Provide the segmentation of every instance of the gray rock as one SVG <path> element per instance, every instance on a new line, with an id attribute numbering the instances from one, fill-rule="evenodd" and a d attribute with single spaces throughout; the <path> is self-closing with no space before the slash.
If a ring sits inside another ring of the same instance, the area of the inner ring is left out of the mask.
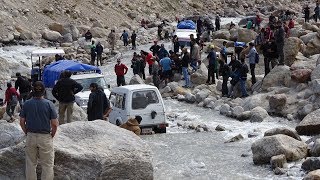
<path id="1" fill-rule="evenodd" d="M 271 96 L 269 99 L 269 104 L 270 110 L 281 111 L 283 110 L 286 104 L 287 100 L 287 98 L 285 94 L 278 94 Z"/>
<path id="2" fill-rule="evenodd" d="M 314 81 L 313 79 L 311 83 L 312 85 L 312 89 L 314 93 L 319 94 L 320 94 L 320 79 L 314 79 Z"/>
<path id="3" fill-rule="evenodd" d="M 68 34 L 63 35 L 63 42 L 66 43 L 72 43 L 73 42 L 73 38 L 71 33 L 66 33 Z"/>
<path id="4" fill-rule="evenodd" d="M 267 136 L 271 136 L 279 134 L 283 134 L 291 137 L 297 140 L 301 141 L 301 139 L 297 132 L 295 130 L 286 128 L 285 127 L 282 127 L 278 128 L 274 128 L 269 130 L 264 133 L 265 138 Z"/>
<path id="5" fill-rule="evenodd" d="M 251 117 L 251 111 L 245 111 L 242 113 L 238 116 L 237 115 L 237 120 L 242 121 L 249 120 Z"/>
<path id="6" fill-rule="evenodd" d="M 284 86 L 288 87 L 290 83 L 291 77 L 291 72 L 289 67 L 287 66 L 276 66 L 276 67 L 272 69 L 270 73 L 267 74 L 263 81 L 261 89 L 265 91 L 266 90 L 270 87 L 283 86 Z"/>
<path id="7" fill-rule="evenodd" d="M 48 30 L 44 30 L 42 33 L 42 38 L 46 40 L 56 42 L 62 38 L 62 36 L 59 32 L 55 31 Z"/>
<path id="8" fill-rule="evenodd" d="M 250 122 L 261 122 L 266 118 L 269 116 L 267 111 L 261 107 L 254 107 L 256 108 L 252 109 L 251 113 Z"/>
<path id="9" fill-rule="evenodd" d="M 310 41 L 317 36 L 317 32 L 313 32 L 309 33 L 300 37 L 300 38 L 304 43 L 305 44 L 306 44 Z"/>
<path id="10" fill-rule="evenodd" d="M 313 145 L 310 150 L 310 154 L 315 157 L 319 157 L 320 155 L 320 139 L 316 139 Z"/>
<path id="11" fill-rule="evenodd" d="M 124 129 L 120 128 L 105 121 L 100 120 L 88 122 L 75 122 L 62 125 L 58 128 L 58 133 L 54 140 L 55 150 L 55 164 L 54 169 L 56 178 L 81 179 L 146 179 L 150 180 L 153 179 L 153 168 L 150 147 L 137 136 L 133 133 Z M 8 148 L 0 150 L 0 165 L 1 169 L 0 176 L 9 179 L 24 179 L 24 163 L 25 159 L 24 148 L 25 144 L 23 142 L 17 145 Z"/>
<path id="12" fill-rule="evenodd" d="M 177 95 L 177 100 L 180 101 L 184 101 L 185 100 L 185 96 L 180 94 Z"/>
<path id="13" fill-rule="evenodd" d="M 168 86 L 164 87 L 166 88 L 161 89 L 161 93 L 167 93 L 171 92 L 171 88 Z"/>
<path id="14" fill-rule="evenodd" d="M 278 167 L 279 168 L 283 168 L 287 162 L 286 157 L 284 154 L 282 154 L 275 156 L 271 157 L 270 164 L 271 164 L 271 168 L 274 169 Z"/>
<path id="15" fill-rule="evenodd" d="M 130 85 L 137 84 L 145 84 L 143 80 L 140 76 L 136 74 L 137 75 L 134 75 L 131 79 L 129 83 Z"/>
<path id="16" fill-rule="evenodd" d="M 287 172 L 283 169 L 278 167 L 276 167 L 273 171 L 275 175 L 282 175 L 286 173 Z"/>
<path id="17" fill-rule="evenodd" d="M 209 96 L 210 92 L 208 89 L 204 89 L 202 90 L 201 90 L 197 93 L 195 94 L 196 100 L 197 102 L 201 102 L 202 101 Z"/>
<path id="18" fill-rule="evenodd" d="M 289 161 L 293 161 L 301 159 L 307 156 L 307 145 L 303 142 L 297 140 L 291 137 L 282 134 L 278 134 L 278 135 L 263 137 L 263 138 L 256 141 L 252 144 L 251 148 L 253 155 L 253 162 L 256 164 L 265 164 L 270 162 L 271 157 L 278 155 L 283 154 L 285 155 L 287 160 Z"/>
<path id="19" fill-rule="evenodd" d="M 224 142 L 225 143 L 227 143 L 236 142 L 244 139 L 244 137 L 240 134 L 236 135 L 238 136 L 233 137 L 230 139 Z"/>
<path id="20" fill-rule="evenodd" d="M 313 80 L 320 79 L 320 65 L 317 65 L 315 69 L 312 71 L 311 76 L 311 80 Z"/>
<path id="21" fill-rule="evenodd" d="M 302 164 L 301 168 L 306 171 L 312 171 L 318 169 L 320 169 L 320 158 L 318 157 L 309 157 L 309 158 L 305 160 Z"/>
<path id="22" fill-rule="evenodd" d="M 226 104 L 223 104 L 220 108 L 220 114 L 222 115 L 226 115 L 230 110 L 230 105 Z"/>
<path id="23" fill-rule="evenodd" d="M 98 27 L 94 27 L 90 29 L 90 33 L 91 32 L 93 37 L 98 38 L 104 38 L 108 36 L 108 31 L 106 29 Z"/>
<path id="24" fill-rule="evenodd" d="M 219 125 L 214 129 L 217 131 L 226 131 L 227 129 L 223 126 Z"/>
<path id="25" fill-rule="evenodd" d="M 75 103 L 74 103 L 72 116 L 71 119 L 72 122 L 79 121 L 87 121 L 87 114 L 85 110 L 80 107 Z M 65 121 L 66 123 L 66 120 Z"/>
<path id="26" fill-rule="evenodd" d="M 186 101 L 186 102 L 191 103 L 197 102 L 196 101 L 195 95 L 191 94 L 192 93 L 188 93 L 185 95 Z"/>
<path id="27" fill-rule="evenodd" d="M 313 135 L 320 134 L 320 109 L 319 109 L 310 113 L 305 117 L 304 118 L 296 127 L 296 131 L 297 131 L 299 135 Z"/>
<path id="28" fill-rule="evenodd" d="M 8 123 L 8 122 L 4 120 L 0 120 L 0 149 L 8 147 L 13 146 L 21 142 L 25 139 L 25 135 L 21 129 L 21 128 L 18 122 L 16 121 L 12 123 Z"/>
<path id="29" fill-rule="evenodd" d="M 231 108 L 232 117 L 237 117 L 241 115 L 244 111 L 243 107 L 239 106 L 234 106 L 236 107 Z"/>

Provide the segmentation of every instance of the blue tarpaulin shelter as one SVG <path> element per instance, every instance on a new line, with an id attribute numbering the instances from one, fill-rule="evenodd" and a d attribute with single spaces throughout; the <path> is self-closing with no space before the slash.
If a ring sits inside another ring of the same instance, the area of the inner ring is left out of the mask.
<path id="1" fill-rule="evenodd" d="M 51 65 L 46 66 L 43 72 L 43 82 L 45 86 L 46 87 L 51 88 L 55 85 L 55 81 L 59 79 L 61 72 L 65 70 L 68 70 L 74 73 L 75 72 L 84 72 L 93 71 L 97 73 L 101 73 L 101 71 L 98 67 L 86 64 L 81 63 L 75 60 L 61 60 L 56 62 L 49 64 Z"/>
<path id="2" fill-rule="evenodd" d="M 179 22 L 177 26 L 177 29 L 192 29 L 192 30 L 196 29 L 196 24 L 191 20 L 185 20 L 180 22 Z"/>

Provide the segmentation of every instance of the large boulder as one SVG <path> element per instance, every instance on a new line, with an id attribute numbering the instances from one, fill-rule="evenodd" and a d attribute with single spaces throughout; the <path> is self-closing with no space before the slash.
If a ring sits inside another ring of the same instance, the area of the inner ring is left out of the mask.
<path id="1" fill-rule="evenodd" d="M 308 44 L 308 42 L 312 40 L 314 37 L 315 39 L 318 33 L 316 32 L 312 32 L 310 33 L 309 33 L 300 37 L 300 38 L 303 42 L 304 44 Z"/>
<path id="2" fill-rule="evenodd" d="M 320 178 L 320 169 L 318 169 L 313 171 L 312 171 L 307 174 L 308 175 L 304 177 L 303 180 L 319 180 Z"/>
<path id="3" fill-rule="evenodd" d="M 200 66 L 200 68 L 195 72 L 191 74 L 190 79 L 193 84 L 205 84 L 207 80 L 208 72 L 206 71 L 208 71 L 205 65 L 204 64 L 203 62 Z"/>
<path id="4" fill-rule="evenodd" d="M 306 44 L 306 48 L 304 54 L 308 56 L 314 55 L 315 54 L 319 54 L 320 52 L 320 40 L 319 36 L 316 36 L 316 37 L 309 41 L 307 45 Z"/>
<path id="5" fill-rule="evenodd" d="M 305 83 L 311 80 L 311 76 L 312 70 L 310 69 L 299 69 L 295 70 L 291 72 L 291 76 L 292 80 L 293 80 L 299 83 Z"/>
<path id="6" fill-rule="evenodd" d="M 255 40 L 255 39 L 257 35 L 258 34 L 254 31 L 249 29 L 243 28 L 239 28 L 238 31 L 238 41 L 249 43 L 248 42 Z"/>
<path id="7" fill-rule="evenodd" d="M 140 76 L 136 74 L 137 75 L 134 75 L 131 79 L 129 83 L 130 85 L 137 84 L 145 84 L 143 80 Z"/>
<path id="8" fill-rule="evenodd" d="M 211 91 L 207 89 L 203 89 L 201 90 L 197 93 L 195 94 L 196 100 L 198 103 L 202 101 L 209 96 L 211 92 L 209 92 Z"/>
<path id="9" fill-rule="evenodd" d="M 317 65 L 313 71 L 312 70 L 311 76 L 311 80 L 320 79 L 320 65 Z"/>
<path id="10" fill-rule="evenodd" d="M 77 121 L 87 121 L 87 114 L 85 110 L 80 107 L 75 103 L 74 104 L 73 111 L 71 119 L 72 122 Z M 66 123 L 66 120 L 65 121 Z"/>
<path id="11" fill-rule="evenodd" d="M 301 168 L 306 171 L 312 171 L 318 169 L 320 169 L 320 158 L 318 157 L 311 157 L 307 159 L 302 163 L 302 164 Z"/>
<path id="12" fill-rule="evenodd" d="M 107 29 L 102 28 L 98 27 L 94 27 L 90 29 L 90 33 L 91 32 L 93 37 L 98 38 L 106 38 L 108 36 L 108 32 Z"/>
<path id="13" fill-rule="evenodd" d="M 301 141 L 301 139 L 297 132 L 295 130 L 286 128 L 285 127 L 282 127 L 278 128 L 274 128 L 269 130 L 264 133 L 265 138 L 267 136 L 271 136 L 279 134 L 283 134 L 291 137 L 297 140 Z"/>
<path id="14" fill-rule="evenodd" d="M 253 108 L 251 111 L 250 123 L 251 122 L 262 122 L 263 120 L 269 116 L 267 111 L 261 107 L 258 106 L 258 107 Z"/>
<path id="15" fill-rule="evenodd" d="M 18 122 L 16 121 L 12 123 L 8 123 L 8 122 L 4 120 L 0 120 L 0 149 L 8 147 L 13 146 L 21 142 L 25 139 L 25 135 L 22 130 Z"/>
<path id="16" fill-rule="evenodd" d="M 226 39 L 226 40 L 230 39 L 230 32 L 226 30 L 221 30 L 213 32 L 213 38 L 216 39 Z"/>
<path id="17" fill-rule="evenodd" d="M 11 72 L 9 66 L 10 63 L 5 59 L 1 57 L 0 58 L 0 80 L 5 81 L 3 80 L 7 80 L 11 78 Z"/>
<path id="18" fill-rule="evenodd" d="M 265 91 L 266 90 L 271 87 L 284 86 L 288 87 L 290 84 L 291 76 L 291 72 L 289 67 L 287 66 L 277 66 L 271 70 L 265 77 L 263 80 L 261 88 Z"/>
<path id="19" fill-rule="evenodd" d="M 59 32 L 60 34 L 64 34 L 64 25 L 63 25 L 59 23 L 56 22 L 49 24 L 48 28 L 53 31 Z"/>
<path id="20" fill-rule="evenodd" d="M 46 40 L 56 42 L 62 38 L 62 36 L 59 32 L 50 30 L 44 30 L 42 33 L 42 38 Z"/>
<path id="21" fill-rule="evenodd" d="M 294 37 L 290 37 L 286 39 L 284 45 L 285 43 L 284 47 L 283 52 L 284 50 L 284 61 L 286 65 L 290 66 L 294 63 L 296 55 L 297 55 L 299 51 L 303 51 L 304 45 L 303 41 L 301 39 Z"/>
<path id="22" fill-rule="evenodd" d="M 320 94 L 320 79 L 315 79 L 311 81 L 311 85 L 312 89 L 315 94 Z"/>
<path id="23" fill-rule="evenodd" d="M 318 157 L 320 156 L 320 139 L 316 139 L 313 145 L 310 150 L 310 152 L 311 156 Z"/>
<path id="24" fill-rule="evenodd" d="M 287 100 L 287 98 L 285 94 L 274 94 L 276 95 L 272 95 L 269 99 L 269 107 L 271 111 L 281 112 L 284 108 L 286 104 Z"/>
<path id="25" fill-rule="evenodd" d="M 253 155 L 253 162 L 256 164 L 266 164 L 270 162 L 271 157 L 283 154 L 285 155 L 287 160 L 289 161 L 293 161 L 301 159 L 307 156 L 307 144 L 304 143 L 286 135 L 280 134 L 277 135 L 269 136 L 263 137 L 263 138 L 256 141 L 252 144 L 251 148 Z"/>
<path id="26" fill-rule="evenodd" d="M 318 109 L 310 113 L 305 117 L 304 118 L 296 127 L 296 131 L 297 131 L 299 135 L 313 135 L 320 134 L 320 109 Z"/>
<path id="27" fill-rule="evenodd" d="M 54 140 L 55 152 L 55 167 L 54 165 L 55 178 L 60 179 L 147 179 L 153 179 L 153 170 L 150 149 L 148 145 L 132 132 L 120 128 L 105 121 L 97 120 L 96 121 L 80 122 L 80 121 L 62 125 L 58 128 L 58 132 L 57 136 Z M 24 149 L 25 144 L 23 143 L 0 150 L 0 168 L 1 166 L 0 177 L 6 179 L 24 179 L 25 160 Z"/>

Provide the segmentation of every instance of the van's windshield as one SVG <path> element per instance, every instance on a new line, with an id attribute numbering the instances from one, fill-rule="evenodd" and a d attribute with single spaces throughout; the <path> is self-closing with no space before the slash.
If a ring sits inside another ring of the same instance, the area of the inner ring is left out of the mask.
<path id="1" fill-rule="evenodd" d="M 97 83 L 98 85 L 99 86 L 103 88 L 103 89 L 107 89 L 108 87 L 108 86 L 104 78 L 102 77 L 97 77 L 93 78 L 79 79 L 74 80 L 83 86 L 83 90 L 81 91 L 87 91 L 91 90 L 89 88 L 91 83 Z"/>

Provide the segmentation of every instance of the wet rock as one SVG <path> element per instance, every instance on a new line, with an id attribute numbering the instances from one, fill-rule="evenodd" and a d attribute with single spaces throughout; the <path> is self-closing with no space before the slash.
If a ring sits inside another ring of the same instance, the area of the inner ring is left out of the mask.
<path id="1" fill-rule="evenodd" d="M 276 167 L 273 171 L 275 175 L 282 175 L 286 173 L 287 172 L 283 169 L 278 167 Z"/>
<path id="2" fill-rule="evenodd" d="M 251 111 L 244 111 L 244 112 L 237 116 L 237 120 L 242 121 L 249 120 L 251 117 Z"/>
<path id="3" fill-rule="evenodd" d="M 264 133 L 265 138 L 267 136 L 271 136 L 279 134 L 283 134 L 291 137 L 297 140 L 301 141 L 301 139 L 297 132 L 295 130 L 286 128 L 285 127 L 282 127 L 278 128 L 274 128 L 269 130 Z"/>
<path id="4" fill-rule="evenodd" d="M 257 137 L 261 134 L 258 132 L 251 132 L 249 133 L 248 134 L 248 138 L 252 138 Z"/>
<path id="5" fill-rule="evenodd" d="M 153 168 L 151 160 L 151 154 L 150 147 L 137 136 L 133 133 L 104 121 L 97 120 L 89 122 L 75 122 L 62 125 L 58 128 L 58 132 L 54 142 L 55 150 L 55 162 L 54 171 L 56 177 L 66 177 L 67 174 L 69 179 L 137 179 L 153 179 Z M 25 156 L 24 150 L 25 142 L 19 144 L 5 149 L 0 152 L 0 166 L 2 170 L 0 176 L 6 179 L 24 179 L 24 174 L 25 164 L 24 166 Z M 123 171 L 123 169 L 130 169 L 130 171 Z"/>
<path id="6" fill-rule="evenodd" d="M 278 94 L 271 96 L 269 99 L 269 106 L 271 111 L 281 112 L 284 108 L 286 104 L 287 100 L 287 98 L 285 94 Z"/>
<path id="7" fill-rule="evenodd" d="M 244 139 L 244 137 L 240 134 L 236 135 L 238 136 L 232 137 L 230 140 L 223 142 L 226 143 L 236 142 Z"/>
<path id="8" fill-rule="evenodd" d="M 318 157 L 320 156 L 320 139 L 316 139 L 313 145 L 310 150 L 310 152 L 311 156 Z"/>
<path id="9" fill-rule="evenodd" d="M 296 131 L 297 131 L 299 135 L 313 135 L 320 134 L 320 109 L 319 109 L 310 113 L 305 117 L 304 118 L 296 127 Z"/>
<path id="10" fill-rule="evenodd" d="M 270 73 L 267 74 L 263 81 L 262 86 L 262 90 L 266 90 L 270 87 L 284 86 L 288 87 L 291 79 L 291 72 L 289 67 L 287 66 L 276 66 L 276 67 L 272 69 Z"/>
<path id="11" fill-rule="evenodd" d="M 278 167 L 279 168 L 283 168 L 287 162 L 286 157 L 284 154 L 282 154 L 275 156 L 271 157 L 270 164 L 271 164 L 271 168 L 274 169 Z"/>
<path id="12" fill-rule="evenodd" d="M 8 123 L 8 122 L 4 120 L 0 120 L 0 149 L 8 147 L 13 146 L 21 142 L 25 139 L 25 135 L 21 129 L 21 128 L 18 122 L 16 121 L 12 123 Z"/>
<path id="13" fill-rule="evenodd" d="M 310 69 L 299 69 L 295 70 L 291 72 L 291 76 L 292 80 L 293 80 L 300 83 L 305 83 L 311 80 L 311 74 L 312 70 Z"/>
<path id="14" fill-rule="evenodd" d="M 320 158 L 318 157 L 309 157 L 309 158 L 305 160 L 302 164 L 301 168 L 306 171 L 311 171 L 315 170 L 320 169 Z"/>
<path id="15" fill-rule="evenodd" d="M 192 93 L 188 93 L 185 95 L 186 101 L 186 102 L 191 103 L 197 102 L 196 101 L 195 95 L 191 94 Z"/>
<path id="16" fill-rule="evenodd" d="M 55 31 L 48 30 L 44 30 L 42 33 L 42 38 L 46 40 L 56 42 L 62 38 L 62 36 L 59 32 Z"/>
<path id="17" fill-rule="evenodd" d="M 214 129 L 217 131 L 226 131 L 227 129 L 223 126 L 219 125 Z"/>
<path id="18" fill-rule="evenodd" d="M 243 107 L 239 106 L 234 106 L 236 107 L 231 108 L 231 116 L 233 117 L 237 117 L 241 115 L 244 111 Z"/>
<path id="19" fill-rule="evenodd" d="M 223 104 L 220 108 L 220 114 L 222 115 L 226 115 L 230 110 L 230 105 L 226 104 Z"/>
<path id="20" fill-rule="evenodd" d="M 202 101 L 209 96 L 210 92 L 208 89 L 204 89 L 202 90 L 201 90 L 197 93 L 195 94 L 196 100 L 197 102 L 201 102 Z"/>
<path id="21" fill-rule="evenodd" d="M 266 110 L 261 107 L 257 107 L 253 109 L 252 109 L 251 113 L 250 122 L 261 122 L 266 118 L 269 116 Z"/>
<path id="22" fill-rule="evenodd" d="M 284 63 L 289 66 L 290 66 L 294 63 L 296 55 L 298 54 L 298 52 L 303 50 L 304 46 L 303 46 L 304 44 L 302 40 L 298 38 L 294 37 L 290 37 L 285 39 L 284 48 Z"/>
<path id="23" fill-rule="evenodd" d="M 180 101 L 184 101 L 185 100 L 185 96 L 180 94 L 177 95 L 177 100 Z"/>
<path id="24" fill-rule="evenodd" d="M 131 79 L 129 83 L 130 85 L 137 84 L 145 84 L 143 80 L 140 76 L 136 74 L 137 75 L 134 75 Z"/>
<path id="25" fill-rule="evenodd" d="M 253 162 L 256 164 L 265 164 L 270 162 L 271 157 L 281 154 L 285 155 L 287 160 L 289 161 L 293 161 L 301 159 L 307 156 L 307 145 L 303 142 L 297 140 L 291 137 L 282 134 L 278 134 L 278 135 L 263 137 L 263 138 L 256 141 L 252 144 L 251 149 L 253 153 Z"/>
<path id="26" fill-rule="evenodd" d="M 304 180 L 316 180 L 320 179 L 320 169 L 319 169 L 312 171 L 307 174 L 303 179 Z"/>

